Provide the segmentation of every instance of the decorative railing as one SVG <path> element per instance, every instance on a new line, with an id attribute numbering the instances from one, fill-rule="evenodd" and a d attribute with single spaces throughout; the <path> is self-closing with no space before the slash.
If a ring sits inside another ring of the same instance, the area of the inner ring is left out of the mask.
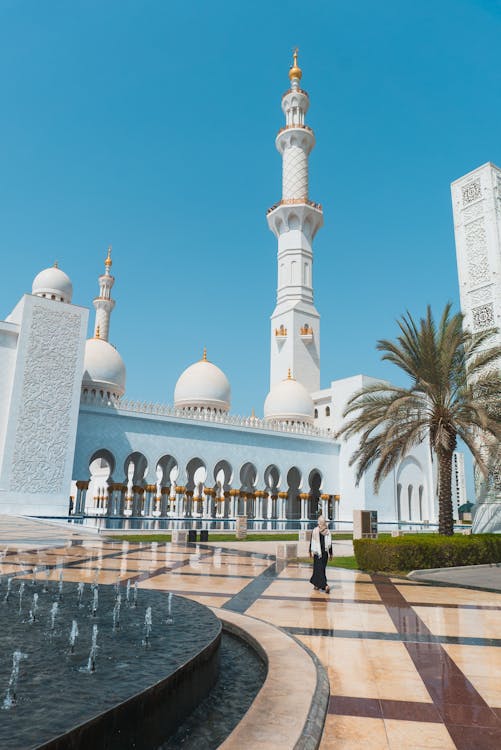
<path id="1" fill-rule="evenodd" d="M 299 129 L 307 131 L 311 134 L 313 135 L 313 130 L 310 126 L 303 124 L 295 123 L 297 124 L 292 124 L 286 125 L 282 127 L 278 130 L 277 137 L 280 133 L 293 129 Z"/>
<path id="2" fill-rule="evenodd" d="M 333 434 L 329 431 L 320 429 L 308 424 L 293 422 L 269 422 L 253 416 L 247 416 L 234 415 L 203 408 L 177 408 L 172 406 L 156 403 L 135 401 L 127 399 L 109 399 L 104 395 L 88 393 L 81 395 L 81 404 L 121 412 L 148 415 L 154 417 L 171 417 L 188 420 L 277 432 L 333 439 Z"/>
<path id="3" fill-rule="evenodd" d="M 299 88 L 294 89 L 294 90 L 291 88 L 284 92 L 282 96 L 282 98 L 290 94 L 297 93 L 303 94 L 309 98 L 307 91 L 298 87 Z"/>
<path id="4" fill-rule="evenodd" d="M 306 204 L 322 212 L 322 205 L 319 203 L 311 201 L 306 198 L 299 198 L 295 199 L 291 198 L 292 199 L 283 199 L 271 206 L 267 211 L 267 215 L 273 211 L 277 208 L 282 205 L 293 205 L 295 204 L 302 205 Z"/>

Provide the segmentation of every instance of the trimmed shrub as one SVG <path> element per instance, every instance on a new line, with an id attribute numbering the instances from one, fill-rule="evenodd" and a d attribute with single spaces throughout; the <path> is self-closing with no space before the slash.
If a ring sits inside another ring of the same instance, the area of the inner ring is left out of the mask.
<path id="1" fill-rule="evenodd" d="M 421 569 L 495 563 L 501 563 L 501 535 L 489 534 L 445 536 L 434 534 L 410 534 L 406 536 L 375 539 L 362 539 L 354 540 L 354 550 L 358 568 L 371 571 L 407 571 Z"/>

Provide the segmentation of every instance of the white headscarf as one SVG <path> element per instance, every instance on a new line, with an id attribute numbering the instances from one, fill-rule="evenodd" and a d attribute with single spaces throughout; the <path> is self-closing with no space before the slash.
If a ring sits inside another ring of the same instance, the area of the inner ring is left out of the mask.
<path id="1" fill-rule="evenodd" d="M 329 552 L 332 546 L 332 540 L 328 525 L 324 516 L 322 514 L 318 519 L 318 526 L 312 531 L 311 546 L 311 550 L 313 554 L 320 557 L 321 555 L 320 533 L 324 536 L 325 551 Z"/>

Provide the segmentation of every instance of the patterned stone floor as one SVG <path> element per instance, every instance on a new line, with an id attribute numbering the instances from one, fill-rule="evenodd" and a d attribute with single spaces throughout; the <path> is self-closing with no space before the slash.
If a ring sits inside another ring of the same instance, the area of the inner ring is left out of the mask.
<path id="1" fill-rule="evenodd" d="M 184 547 L 167 544 L 111 542 L 87 535 L 83 537 L 38 525 L 29 527 L 23 522 L 16 542 L 16 524 L 0 527 L 0 576 L 17 578 L 50 577 L 55 580 L 63 567 L 65 580 L 92 582 L 96 576 L 101 583 L 131 580 L 141 587 L 176 592 L 206 604 L 257 617 L 287 630 L 315 652 L 328 671 L 331 695 L 321 749 L 368 749 L 415 750 L 422 748 L 497 750 L 501 747 L 501 594 L 455 587 L 437 586 L 332 568 L 328 569 L 330 596 L 311 590 L 309 569 L 295 564 L 281 569 L 273 557 L 274 543 L 267 543 L 269 553 L 246 550 L 244 543 L 234 549 L 211 546 Z"/>

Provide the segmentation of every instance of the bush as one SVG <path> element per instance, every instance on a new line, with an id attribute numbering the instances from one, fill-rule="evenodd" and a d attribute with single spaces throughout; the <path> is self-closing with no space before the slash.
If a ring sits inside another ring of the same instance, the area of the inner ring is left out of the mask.
<path id="1" fill-rule="evenodd" d="M 422 569 L 493 563 L 501 563 L 501 535 L 489 534 L 446 536 L 434 534 L 416 534 L 378 539 L 362 539 L 354 540 L 354 550 L 358 568 L 373 571 L 406 571 Z"/>

